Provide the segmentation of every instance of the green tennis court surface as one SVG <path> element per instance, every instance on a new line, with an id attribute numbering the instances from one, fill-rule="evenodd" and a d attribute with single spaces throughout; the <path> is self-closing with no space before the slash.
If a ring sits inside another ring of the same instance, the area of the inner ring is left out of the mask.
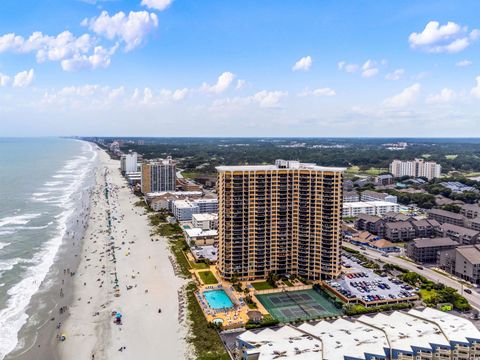
<path id="1" fill-rule="evenodd" d="M 256 295 L 258 299 L 266 309 L 273 317 L 282 322 L 289 322 L 297 320 L 308 320 L 323 317 L 328 317 L 341 315 L 341 309 L 336 308 L 330 301 L 314 290 L 302 290 L 298 291 L 285 291 L 276 293 Z"/>

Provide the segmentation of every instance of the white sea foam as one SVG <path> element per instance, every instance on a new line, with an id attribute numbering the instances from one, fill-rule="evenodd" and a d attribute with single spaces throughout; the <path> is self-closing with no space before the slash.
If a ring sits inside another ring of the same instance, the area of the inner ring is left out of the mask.
<path id="1" fill-rule="evenodd" d="M 6 243 L 0 242 L 0 250 L 8 246 L 9 244 L 10 246 L 10 243 Z"/>
<path id="2" fill-rule="evenodd" d="M 25 214 L 21 215 L 11 216 L 5 217 L 0 219 L 0 227 L 2 227 L 6 225 L 22 225 L 26 224 L 31 220 L 41 216 L 41 214 Z"/>
<path id="3" fill-rule="evenodd" d="M 92 170 L 93 161 L 98 157 L 91 144 L 85 142 L 81 149 L 85 155 L 79 156 L 66 163 L 62 171 L 72 170 L 75 175 L 66 175 L 57 172 L 52 178 L 65 178 L 68 183 L 62 190 L 62 194 L 58 196 L 50 196 L 52 198 L 44 201 L 51 201 L 61 209 L 61 213 L 55 215 L 56 231 L 56 235 L 43 245 L 42 250 L 36 254 L 31 262 L 33 265 L 27 268 L 24 278 L 18 283 L 8 290 L 7 307 L 0 311 L 0 359 L 13 350 L 18 342 L 18 332 L 27 320 L 26 309 L 34 293 L 38 291 L 40 285 L 45 278 L 54 261 L 67 229 L 67 224 L 70 218 L 74 216 L 76 195 L 81 190 L 88 173 Z M 27 214 L 0 219 L 0 227 L 8 224 L 25 225 L 32 219 L 24 216 L 40 216 L 40 214 Z M 60 185 L 59 181 L 52 181 L 44 184 L 51 186 Z M 54 194 L 45 194 L 48 196 Z"/>

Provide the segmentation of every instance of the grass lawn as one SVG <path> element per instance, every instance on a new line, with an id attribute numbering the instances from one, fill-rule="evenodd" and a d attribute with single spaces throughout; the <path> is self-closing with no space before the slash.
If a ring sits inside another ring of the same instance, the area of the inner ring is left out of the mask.
<path id="1" fill-rule="evenodd" d="M 388 169 L 384 168 L 371 168 L 367 170 L 366 169 L 365 174 L 371 175 L 373 176 L 378 175 L 385 172 L 388 172 Z"/>
<path id="2" fill-rule="evenodd" d="M 194 294 L 196 287 L 194 283 L 191 283 L 186 287 L 188 303 L 188 316 L 191 322 L 191 330 L 187 338 L 188 342 L 193 345 L 197 360 L 229 360 L 230 358 L 223 345 L 222 341 L 215 330 L 208 326 L 208 323 L 196 299 Z"/>
<path id="3" fill-rule="evenodd" d="M 451 154 L 453 155 L 445 155 L 445 158 L 448 160 L 453 160 L 457 158 L 459 156 L 457 155 Z"/>
<path id="4" fill-rule="evenodd" d="M 218 281 L 215 276 L 211 271 L 200 271 L 202 272 L 198 272 L 198 274 L 204 284 L 209 285 L 217 284 L 218 282 Z"/>
<path id="5" fill-rule="evenodd" d="M 369 175 L 373 176 L 378 175 L 381 173 L 388 172 L 388 169 L 384 168 L 375 168 L 373 167 L 365 171 L 361 170 L 359 166 L 351 166 L 345 171 L 349 174 L 353 174 L 354 175 L 358 174 Z"/>
<path id="6" fill-rule="evenodd" d="M 288 280 L 283 280 L 283 283 L 288 286 L 290 287 L 294 286 L 293 283 L 292 283 Z"/>
<path id="7" fill-rule="evenodd" d="M 274 289 L 268 282 L 264 281 L 260 282 L 255 282 L 250 284 L 257 290 L 263 290 Z"/>
<path id="8" fill-rule="evenodd" d="M 421 155 L 421 157 L 427 159 L 431 157 L 431 154 L 425 154 Z"/>
<path id="9" fill-rule="evenodd" d="M 191 269 L 192 268 L 197 270 L 208 269 L 209 267 L 210 266 L 206 264 L 201 262 L 195 263 L 190 262 Z"/>

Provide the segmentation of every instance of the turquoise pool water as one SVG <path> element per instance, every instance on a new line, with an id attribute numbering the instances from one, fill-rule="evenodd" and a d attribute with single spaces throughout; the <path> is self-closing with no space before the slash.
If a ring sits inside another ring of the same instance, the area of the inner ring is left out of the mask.
<path id="1" fill-rule="evenodd" d="M 204 296 L 210 308 L 215 309 L 229 308 L 233 307 L 233 303 L 232 302 L 224 290 L 210 290 L 212 291 L 207 291 L 203 292 L 203 296 Z"/>

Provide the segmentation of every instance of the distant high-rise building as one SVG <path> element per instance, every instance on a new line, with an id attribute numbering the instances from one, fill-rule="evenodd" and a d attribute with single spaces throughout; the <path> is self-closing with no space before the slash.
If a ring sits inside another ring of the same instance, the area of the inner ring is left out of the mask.
<path id="1" fill-rule="evenodd" d="M 171 159 L 171 156 L 166 159 L 161 159 L 147 162 L 142 164 L 142 192 L 145 193 L 175 191 L 176 187 L 176 162 Z"/>
<path id="2" fill-rule="evenodd" d="M 132 172 L 137 172 L 137 164 L 138 156 L 136 152 L 131 152 L 127 154 L 123 154 L 121 157 L 121 171 L 125 174 L 134 173 Z"/>
<path id="3" fill-rule="evenodd" d="M 275 165 L 247 166 L 217 166 L 218 176 L 217 186 L 219 205 L 219 249 L 218 268 L 221 275 L 227 279 L 234 278 L 245 279 L 266 278 L 270 272 L 278 274 L 292 274 L 313 280 L 337 277 L 340 271 L 341 233 L 343 177 L 343 168 L 324 167 L 292 161 L 277 160 Z"/>
<path id="4" fill-rule="evenodd" d="M 413 177 L 424 177 L 430 180 L 434 178 L 440 177 L 441 173 L 441 166 L 435 162 L 431 162 L 420 159 L 416 159 L 412 161 L 408 161 L 394 160 L 390 165 L 390 172 L 396 177 L 408 176 Z"/>

